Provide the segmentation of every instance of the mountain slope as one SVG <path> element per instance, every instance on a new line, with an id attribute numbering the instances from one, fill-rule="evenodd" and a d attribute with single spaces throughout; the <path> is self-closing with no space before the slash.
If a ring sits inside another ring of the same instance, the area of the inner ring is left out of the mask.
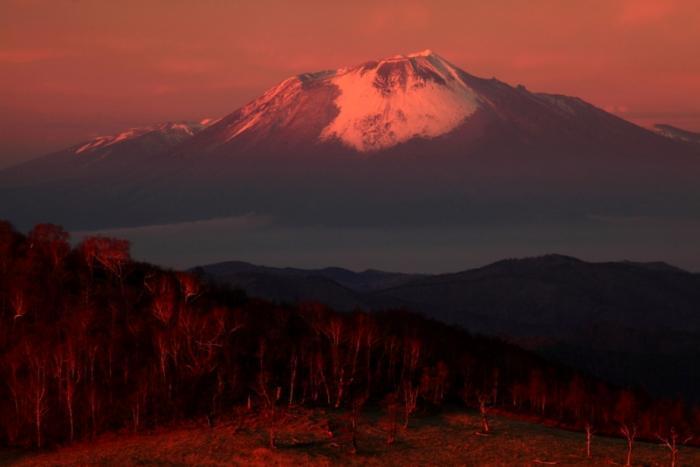
<path id="1" fill-rule="evenodd" d="M 113 176 L 124 175 L 130 171 L 135 171 L 152 157 L 169 151 L 202 130 L 211 120 L 205 120 L 201 122 L 166 122 L 145 127 L 131 128 L 113 135 L 101 136 L 60 151 L 0 172 L 2 184 L 12 185 L 30 182 L 44 183 L 65 180 L 82 181 L 82 177 Z"/>
<path id="2" fill-rule="evenodd" d="M 668 138 L 688 143 L 700 147 L 700 133 L 685 130 L 666 124 L 655 124 L 654 128 L 656 132 Z"/>
<path id="3" fill-rule="evenodd" d="M 24 227 L 32 223 L 50 221 L 67 224 L 76 227 L 147 223 L 147 219 L 152 218 L 153 208 L 162 209 L 167 192 L 172 198 L 173 189 L 160 190 L 154 181 L 160 171 L 167 170 L 170 151 L 204 129 L 213 120 L 205 120 L 201 122 L 166 122 L 145 127 L 131 128 L 113 135 L 97 137 L 89 141 L 85 141 L 64 150 L 0 171 L 0 216 Z M 146 206 L 143 214 L 139 212 L 145 192 L 152 198 L 154 189 L 160 191 L 158 207 L 154 205 Z"/>

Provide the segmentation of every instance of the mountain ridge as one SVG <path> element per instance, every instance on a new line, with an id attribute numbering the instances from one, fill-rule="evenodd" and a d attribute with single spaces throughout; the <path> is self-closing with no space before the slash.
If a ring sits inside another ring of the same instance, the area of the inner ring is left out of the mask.
<path id="1" fill-rule="evenodd" d="M 215 120 L 205 119 L 199 122 L 181 121 L 168 121 L 140 127 L 132 127 L 111 135 L 98 136 L 49 154 L 0 171 L 0 183 L 12 184 L 14 178 L 39 180 L 43 183 L 78 177 L 84 172 L 97 168 L 101 174 L 115 175 L 129 170 L 153 156 L 164 153 L 201 131 Z"/>

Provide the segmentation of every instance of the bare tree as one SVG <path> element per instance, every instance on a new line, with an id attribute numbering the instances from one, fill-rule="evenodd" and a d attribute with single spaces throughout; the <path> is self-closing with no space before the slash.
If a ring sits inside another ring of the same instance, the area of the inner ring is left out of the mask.
<path id="1" fill-rule="evenodd" d="M 357 440 L 359 419 L 361 414 L 362 408 L 366 401 L 366 396 L 364 393 L 353 399 L 352 403 L 351 414 L 351 436 L 352 448 L 351 453 L 356 454 L 358 450 Z"/>
<path id="2" fill-rule="evenodd" d="M 671 454 L 671 458 L 670 467 L 676 467 L 678 464 L 679 447 L 686 444 L 692 440 L 693 436 L 689 435 L 681 438 L 675 427 L 671 427 L 668 436 L 664 437 L 658 434 L 656 436 L 659 441 L 670 450 Z"/>
<path id="3" fill-rule="evenodd" d="M 98 428 L 97 426 L 98 422 L 98 395 L 96 383 L 96 376 L 95 371 L 98 347 L 96 346 L 90 346 L 88 353 L 88 376 L 89 386 L 88 395 L 90 411 L 91 429 L 91 434 L 93 438 L 96 436 Z M 123 370 L 125 374 L 125 380 L 128 368 L 125 364 Z"/>
<path id="4" fill-rule="evenodd" d="M 201 287 L 199 282 L 196 277 L 191 274 L 182 272 L 178 272 L 177 277 L 179 284 L 180 291 L 185 303 L 189 303 L 194 300 L 200 295 L 201 291 Z"/>
<path id="5" fill-rule="evenodd" d="M 481 419 L 482 430 L 481 431 L 482 434 L 490 434 L 490 427 L 488 419 L 487 410 L 487 405 L 489 402 L 489 396 L 484 392 L 479 392 L 477 399 L 479 404 L 479 408 Z"/>
<path id="6" fill-rule="evenodd" d="M 25 399 L 25 395 L 30 392 L 23 379 L 18 377 L 18 371 L 21 365 L 20 356 L 15 353 L 7 354 L 9 358 L 5 363 L 9 374 L 6 380 L 9 389 L 12 396 L 15 413 L 14 423 L 10 423 L 6 430 L 9 440 L 14 441 L 19 434 L 22 416 L 22 412 L 21 408 Z"/>
<path id="7" fill-rule="evenodd" d="M 623 390 L 619 393 L 615 407 L 615 417 L 620 424 L 620 432 L 626 440 L 627 444 L 626 466 L 631 466 L 633 446 L 637 435 L 637 426 L 636 421 L 639 416 L 639 408 L 637 399 L 634 393 L 628 390 Z"/>
<path id="8" fill-rule="evenodd" d="M 590 421 L 586 422 L 584 428 L 585 428 L 586 438 L 586 454 L 588 458 L 591 458 L 591 447 L 592 437 L 595 432 L 592 424 Z"/>
<path id="9" fill-rule="evenodd" d="M 449 369 L 445 362 L 441 360 L 437 364 L 435 371 L 435 377 L 433 383 L 434 384 L 433 391 L 433 403 L 437 405 L 441 404 L 444 398 L 447 391 L 447 386 L 449 378 Z"/>
<path id="10" fill-rule="evenodd" d="M 293 351 L 290 357 L 290 374 L 289 393 L 288 406 L 292 406 L 294 402 L 295 389 L 295 385 L 297 377 L 298 355 L 296 351 Z"/>
<path id="11" fill-rule="evenodd" d="M 631 466 L 634 441 L 635 441 L 637 434 L 637 428 L 636 424 L 631 424 L 623 423 L 620 428 L 620 432 L 626 440 L 627 446 L 626 460 L 624 465 L 627 467 Z"/>
<path id="12" fill-rule="evenodd" d="M 410 380 L 406 380 L 403 385 L 404 418 L 403 427 L 408 428 L 410 416 L 414 413 L 417 406 L 418 387 L 414 387 Z"/>
<path id="13" fill-rule="evenodd" d="M 398 420 L 400 409 L 399 401 L 396 393 L 392 392 L 386 396 L 385 401 L 387 412 L 388 424 L 389 424 L 386 442 L 389 445 L 394 444 L 398 430 Z"/>
<path id="14" fill-rule="evenodd" d="M 105 269 L 121 279 L 123 266 L 130 261 L 129 245 L 129 241 L 96 236 L 86 238 L 81 244 L 80 249 L 87 264 L 90 271 L 93 272 L 95 264 L 99 264 Z"/>
<path id="15" fill-rule="evenodd" d="M 13 319 L 17 320 L 25 315 L 27 311 L 27 302 L 25 299 L 25 295 L 22 290 L 16 289 L 11 292 L 10 297 L 10 303 L 11 307 L 14 312 L 14 316 Z"/>
<path id="16" fill-rule="evenodd" d="M 323 329 L 324 333 L 328 339 L 330 344 L 331 358 L 331 371 L 336 388 L 334 408 L 339 408 L 342 402 L 346 385 L 345 376 L 345 366 L 343 365 L 341 353 L 341 345 L 345 329 L 342 317 L 338 316 L 332 316 L 328 321 Z"/>
<path id="17" fill-rule="evenodd" d="M 262 337 L 259 341 L 258 351 L 259 367 L 257 387 L 255 388 L 263 403 L 264 417 L 266 419 L 268 430 L 268 447 L 275 450 L 277 437 L 276 428 L 276 408 L 277 402 L 281 394 L 279 387 L 272 391 L 270 384 L 270 374 L 267 369 L 266 360 L 267 343 Z"/>
<path id="18" fill-rule="evenodd" d="M 159 274 L 146 277 L 145 282 L 145 287 L 153 295 L 152 304 L 152 314 L 160 321 L 165 324 L 169 322 L 173 315 L 175 309 L 176 293 L 174 285 L 168 277 L 164 275 Z"/>
<path id="19" fill-rule="evenodd" d="M 34 420 L 37 447 L 40 448 L 43 446 L 43 425 L 44 417 L 48 409 L 47 404 L 47 378 L 45 366 L 43 362 L 36 358 L 33 363 L 31 383 L 32 389 L 32 397 Z"/>
<path id="20" fill-rule="evenodd" d="M 404 350 L 401 381 L 403 401 L 404 403 L 404 428 L 408 427 L 410 415 L 414 412 L 417 406 L 417 400 L 420 387 L 413 384 L 414 375 L 418 366 L 422 347 L 422 342 L 416 338 L 409 338 L 404 341 L 403 352 Z"/>
<path id="21" fill-rule="evenodd" d="M 70 251 L 70 247 L 68 241 L 69 235 L 62 227 L 51 224 L 38 224 L 28 233 L 29 247 L 30 251 L 39 253 L 48 258 L 50 261 L 52 268 L 56 269 L 63 261 Z"/>
<path id="22" fill-rule="evenodd" d="M 59 383 L 59 387 L 62 391 L 68 417 L 69 431 L 69 439 L 72 443 L 75 437 L 75 429 L 74 402 L 76 387 L 81 378 L 81 369 L 77 364 L 75 352 L 72 345 L 64 345 L 59 347 L 54 355 L 55 366 L 54 367 L 54 375 Z"/>
<path id="23" fill-rule="evenodd" d="M 535 369 L 530 372 L 529 385 L 529 395 L 530 405 L 533 410 L 538 409 L 542 414 L 546 413 L 548 400 L 548 386 L 541 370 Z"/>

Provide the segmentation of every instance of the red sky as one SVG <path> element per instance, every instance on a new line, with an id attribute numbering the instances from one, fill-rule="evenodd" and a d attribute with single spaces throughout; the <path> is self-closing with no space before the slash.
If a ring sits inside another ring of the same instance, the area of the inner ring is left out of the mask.
<path id="1" fill-rule="evenodd" d="M 696 0 L 636 0 L 420 1 L 384 2 L 376 1 L 254 0 L 147 0 L 92 1 L 88 0 L 0 0 L 0 167 L 127 127 L 167 120 L 186 120 L 227 114 L 277 82 L 293 74 L 351 65 L 371 59 L 430 48 L 469 73 L 527 86 L 531 90 L 575 95 L 641 124 L 666 122 L 700 132 L 700 6 Z"/>

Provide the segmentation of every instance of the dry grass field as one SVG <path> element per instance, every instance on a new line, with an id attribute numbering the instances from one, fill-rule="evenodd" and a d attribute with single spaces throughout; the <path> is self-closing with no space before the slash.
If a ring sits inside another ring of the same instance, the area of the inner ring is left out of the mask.
<path id="1" fill-rule="evenodd" d="M 0 463 L 21 466 L 71 465 L 261 465 L 469 465 L 620 465 L 624 464 L 625 446 L 621 439 L 595 437 L 593 441 L 593 456 L 589 460 L 585 455 L 583 434 L 501 417 L 492 417 L 492 435 L 478 435 L 479 420 L 476 414 L 456 411 L 415 417 L 407 430 L 401 430 L 392 446 L 386 443 L 388 425 L 377 412 L 364 414 L 359 428 L 357 453 L 353 454 L 346 413 L 300 410 L 282 416 L 274 423 L 277 428 L 277 449 L 269 449 L 267 445 L 269 424 L 254 416 L 238 415 L 211 428 L 203 422 L 138 434 L 124 433 L 104 435 L 92 442 L 83 442 L 42 452 L 8 451 L 0 454 Z M 670 451 L 658 444 L 638 442 L 634 447 L 633 465 L 670 465 Z M 680 465 L 700 465 L 700 449 L 685 447 L 680 450 Z M 328 434 L 329 425 L 334 432 L 333 437 Z"/>

